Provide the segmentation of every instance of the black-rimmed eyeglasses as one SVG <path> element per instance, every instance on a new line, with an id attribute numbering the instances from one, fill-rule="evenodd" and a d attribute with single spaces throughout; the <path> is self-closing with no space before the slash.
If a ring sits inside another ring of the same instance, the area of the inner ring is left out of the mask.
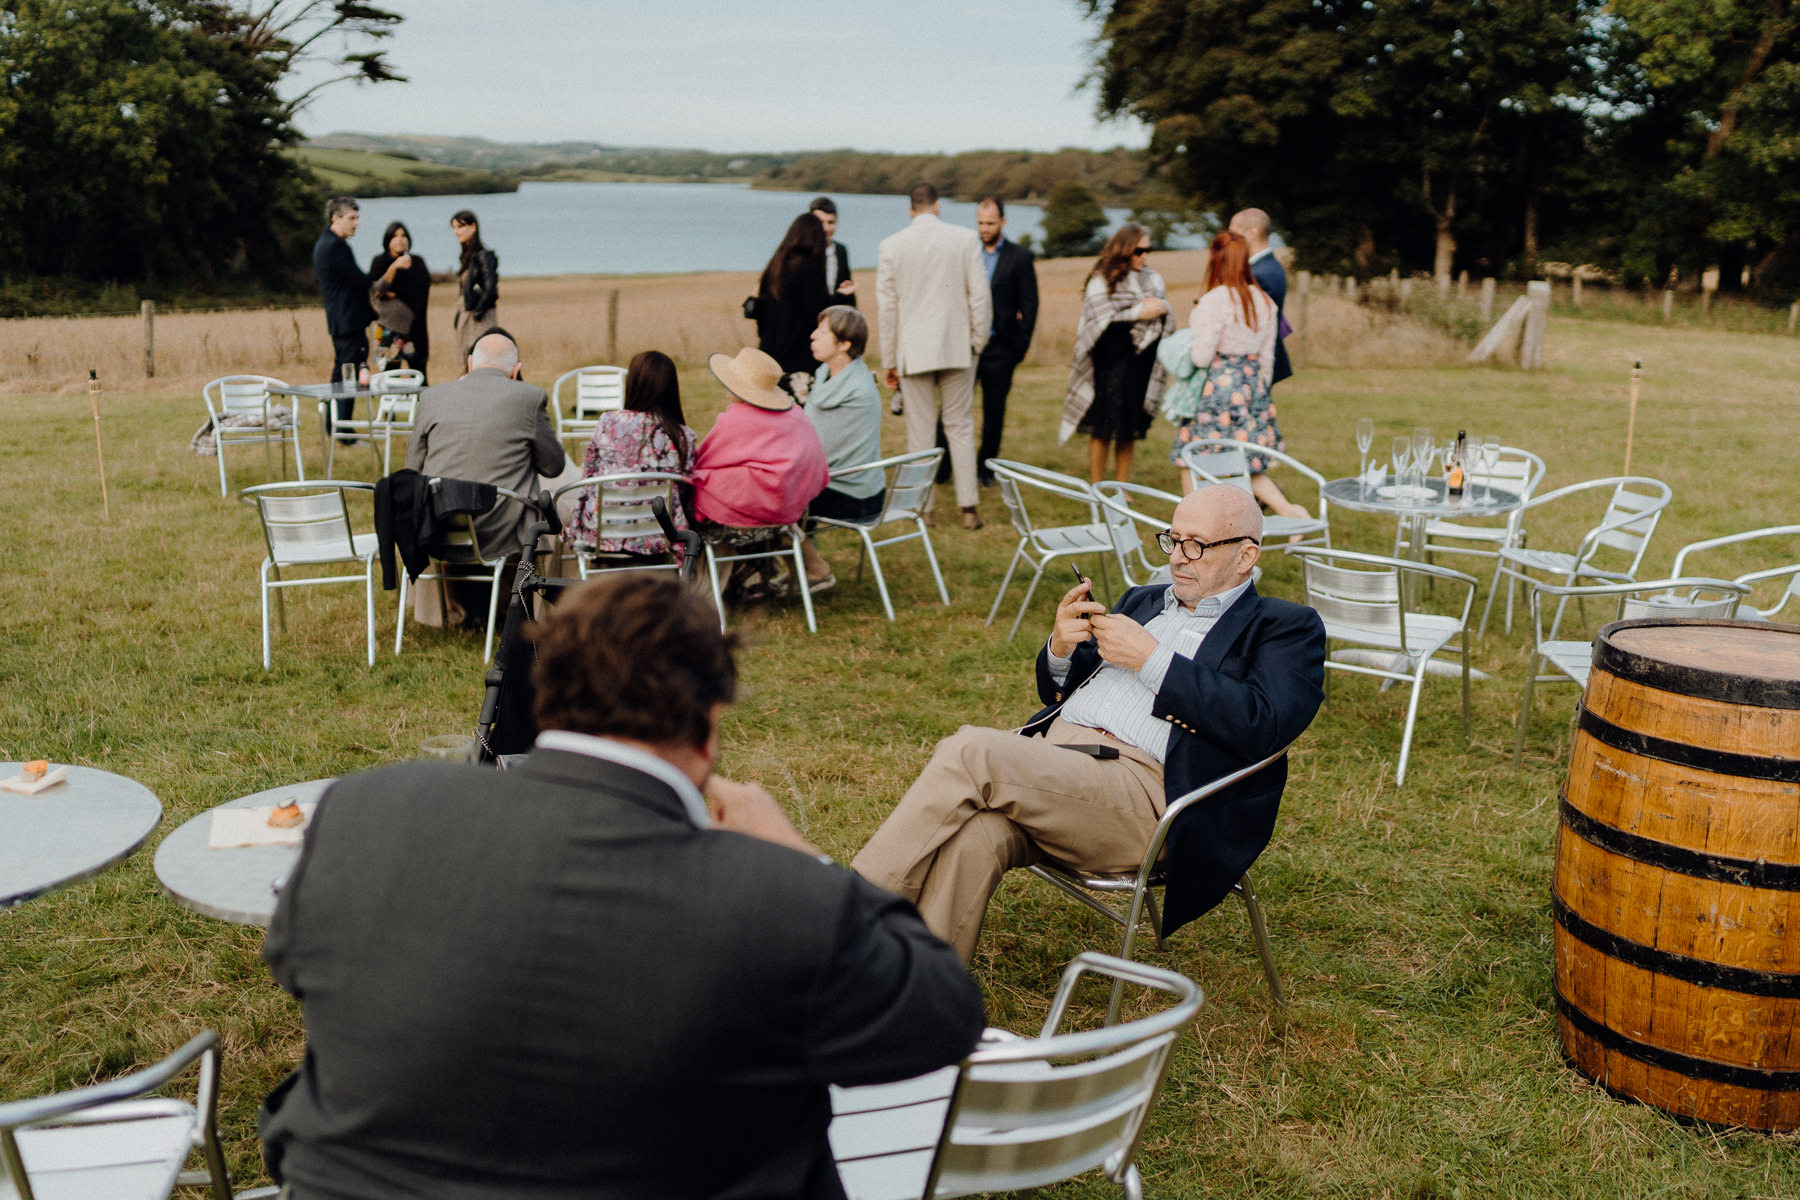
<path id="1" fill-rule="evenodd" d="M 1259 544 L 1257 539 L 1248 535 L 1241 535 L 1210 542 L 1204 542 L 1197 538 L 1188 537 L 1178 538 L 1169 530 L 1156 533 L 1157 544 L 1164 554 L 1172 555 L 1178 545 L 1182 549 L 1183 556 L 1192 561 L 1200 561 L 1207 550 L 1239 542 L 1248 542 Z"/>

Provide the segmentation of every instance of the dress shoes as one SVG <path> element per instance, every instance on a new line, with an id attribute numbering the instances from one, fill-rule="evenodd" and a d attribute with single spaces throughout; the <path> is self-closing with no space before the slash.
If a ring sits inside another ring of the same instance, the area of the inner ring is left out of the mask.
<path id="1" fill-rule="evenodd" d="M 963 527 L 968 530 L 980 530 L 983 526 L 983 521 L 977 508 L 973 506 L 966 506 L 961 508 L 961 519 Z"/>

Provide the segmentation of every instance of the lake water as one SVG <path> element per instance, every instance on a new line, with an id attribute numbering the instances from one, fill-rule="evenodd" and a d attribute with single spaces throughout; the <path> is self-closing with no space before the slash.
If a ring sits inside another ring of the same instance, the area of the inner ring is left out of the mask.
<path id="1" fill-rule="evenodd" d="M 364 267 L 379 251 L 380 234 L 390 221 L 404 221 L 415 238 L 415 247 L 435 272 L 453 272 L 460 250 L 447 224 L 452 213 L 467 207 L 478 215 L 484 243 L 498 254 L 501 276 L 656 273 L 762 269 L 794 217 L 803 212 L 812 194 L 762 190 L 732 184 L 526 182 L 513 194 L 361 199 L 362 223 L 352 246 Z M 866 275 L 872 288 L 878 243 L 908 222 L 905 196 L 833 194 L 840 216 L 836 237 L 848 248 L 853 273 Z M 1014 240 L 1028 233 L 1041 242 L 1041 206 L 1008 203 L 1006 235 Z M 974 228 L 975 204 L 944 200 L 941 213 L 947 222 Z M 1109 231 L 1125 220 L 1126 209 L 1108 209 Z"/>

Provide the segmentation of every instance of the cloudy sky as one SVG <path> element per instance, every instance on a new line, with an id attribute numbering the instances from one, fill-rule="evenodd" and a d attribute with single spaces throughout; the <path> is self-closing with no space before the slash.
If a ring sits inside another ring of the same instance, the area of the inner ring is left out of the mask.
<path id="1" fill-rule="evenodd" d="M 379 0 L 406 19 L 385 45 L 390 61 L 410 82 L 367 87 L 344 84 L 322 90 L 300 118 L 301 131 L 313 136 L 343 131 L 469 135 L 507 141 L 591 140 L 614 144 L 693 147 L 718 151 L 773 151 L 839 147 L 910 152 L 1144 145 L 1147 135 L 1136 123 L 1098 123 L 1091 91 L 1079 88 L 1091 56 L 1092 27 L 1073 0 L 492 0 Z M 295 81 L 300 88 L 320 77 L 316 72 Z"/>

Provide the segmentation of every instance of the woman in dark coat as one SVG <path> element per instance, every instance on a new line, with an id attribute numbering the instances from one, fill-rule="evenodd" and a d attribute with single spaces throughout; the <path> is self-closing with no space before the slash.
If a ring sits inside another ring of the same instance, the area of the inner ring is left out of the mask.
<path id="1" fill-rule="evenodd" d="M 833 303 L 825 282 L 825 256 L 828 245 L 821 222 L 810 211 L 796 217 L 764 271 L 759 286 L 757 317 L 759 348 L 777 361 L 785 375 L 797 372 L 811 373 L 817 364 L 811 352 L 811 337 L 822 311 Z"/>
<path id="2" fill-rule="evenodd" d="M 459 306 L 452 323 L 458 334 L 459 350 L 464 361 L 470 354 L 476 341 L 486 333 L 498 327 L 496 308 L 498 291 L 497 280 L 497 255 L 484 246 L 480 236 L 478 220 L 473 212 L 465 209 L 457 212 L 451 219 L 452 232 L 462 246 L 459 268 Z"/>
<path id="3" fill-rule="evenodd" d="M 411 252 L 411 236 L 405 224 L 397 221 L 389 224 L 382 238 L 382 251 L 370 263 L 371 297 L 377 316 L 377 343 L 375 353 L 379 369 L 402 367 L 426 372 L 429 355 L 427 309 L 431 280 L 425 260 Z"/>

